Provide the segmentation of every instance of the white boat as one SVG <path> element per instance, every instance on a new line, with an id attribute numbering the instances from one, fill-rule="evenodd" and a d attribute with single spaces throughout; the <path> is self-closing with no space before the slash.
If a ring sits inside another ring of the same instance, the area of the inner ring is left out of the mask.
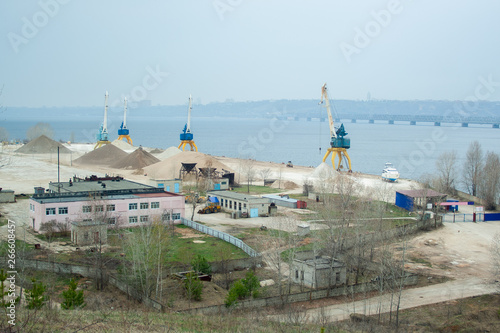
<path id="1" fill-rule="evenodd" d="M 386 181 L 395 182 L 397 181 L 399 177 L 399 173 L 396 168 L 391 164 L 393 163 L 386 163 L 382 173 L 382 180 Z"/>

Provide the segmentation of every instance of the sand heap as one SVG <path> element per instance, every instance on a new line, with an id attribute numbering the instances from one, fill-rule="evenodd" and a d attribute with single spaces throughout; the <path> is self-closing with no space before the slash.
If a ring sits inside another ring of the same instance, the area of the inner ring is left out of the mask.
<path id="1" fill-rule="evenodd" d="M 72 162 L 76 164 L 91 165 L 96 165 L 109 166 L 124 158 L 128 156 L 128 154 L 122 150 L 111 144 L 107 144 L 97 149 L 87 153 Z"/>
<path id="2" fill-rule="evenodd" d="M 152 154 L 160 154 L 164 151 L 163 150 L 158 148 L 156 148 L 152 149 L 151 151 L 148 151 Z"/>
<path id="3" fill-rule="evenodd" d="M 317 166 L 313 172 L 312 171 L 311 177 L 319 179 L 327 179 L 335 177 L 337 173 L 333 168 L 333 167 L 329 165 L 325 162 L 322 162 L 318 167 Z"/>
<path id="4" fill-rule="evenodd" d="M 121 140 L 116 139 L 110 143 L 112 144 L 116 147 L 122 150 L 130 152 L 134 151 L 137 148 L 129 144 L 127 141 Z"/>
<path id="5" fill-rule="evenodd" d="M 291 181 L 287 181 L 281 180 L 281 182 L 278 180 L 277 180 L 269 187 L 278 189 L 279 188 L 283 189 L 290 190 L 294 189 L 299 188 L 299 185 Z"/>
<path id="6" fill-rule="evenodd" d="M 151 154 L 147 152 L 141 147 L 140 147 L 122 159 L 119 160 L 115 163 L 111 165 L 112 168 L 123 169 L 141 169 L 145 167 L 156 163 L 161 161 L 155 157 Z"/>
<path id="7" fill-rule="evenodd" d="M 181 153 L 181 150 L 176 147 L 172 146 L 171 146 L 161 153 L 162 154 L 157 155 L 157 158 L 161 159 L 159 160 L 164 160 L 173 156 L 177 154 Z"/>
<path id="8" fill-rule="evenodd" d="M 60 154 L 68 154 L 72 152 L 70 150 L 58 142 L 51 139 L 44 135 L 42 135 L 37 138 L 24 145 L 16 150 L 16 152 L 26 154 L 42 154 L 57 153 L 58 146 Z"/>
<path id="9" fill-rule="evenodd" d="M 223 169 L 232 172 L 231 169 L 211 156 L 198 152 L 185 151 L 179 153 L 151 166 L 144 168 L 145 173 L 157 179 L 167 179 L 172 178 L 174 174 L 178 177 L 183 162 L 184 163 L 197 163 L 196 168 L 205 167 L 211 167 L 222 173 Z"/>

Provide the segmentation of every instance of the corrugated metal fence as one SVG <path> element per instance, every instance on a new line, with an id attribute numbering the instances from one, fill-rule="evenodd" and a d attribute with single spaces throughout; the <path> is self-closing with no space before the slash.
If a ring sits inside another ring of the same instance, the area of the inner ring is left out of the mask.
<path id="1" fill-rule="evenodd" d="M 474 218 L 474 214 L 466 214 L 458 213 L 454 214 L 453 213 L 449 214 L 444 214 L 443 217 L 443 222 L 482 222 L 486 221 L 486 217 L 485 219 L 486 214 L 482 213 L 476 213 Z"/>
<path id="2" fill-rule="evenodd" d="M 256 257 L 259 256 L 259 253 L 246 244 L 241 240 L 233 236 L 223 232 L 214 229 L 195 222 L 181 217 L 181 222 L 185 225 L 201 232 L 221 239 L 232 244 L 241 249 L 246 253 L 252 257 Z"/>

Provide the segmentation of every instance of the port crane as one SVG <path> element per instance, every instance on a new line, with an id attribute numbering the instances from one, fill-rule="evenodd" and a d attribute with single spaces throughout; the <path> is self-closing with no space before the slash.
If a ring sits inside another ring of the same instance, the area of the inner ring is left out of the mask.
<path id="1" fill-rule="evenodd" d="M 334 121 L 331 112 L 330 104 L 328 96 L 327 87 L 326 82 L 322 87 L 321 100 L 319 104 L 326 104 L 323 106 L 327 109 L 330 131 L 330 135 L 331 139 L 330 144 L 331 148 L 328 148 L 323 158 L 323 162 L 325 162 L 329 155 L 332 154 L 331 158 L 333 167 L 335 168 L 335 157 L 338 157 L 338 162 L 336 167 L 337 171 L 341 171 L 344 167 L 342 163 L 344 158 L 347 160 L 348 167 L 348 171 L 352 173 L 351 161 L 347 151 L 350 147 L 350 139 L 346 137 L 348 133 L 345 130 L 345 129 L 342 123 L 339 128 L 335 128 Z"/>
<path id="2" fill-rule="evenodd" d="M 189 98 L 188 117 L 188 118 L 187 122 L 184 127 L 183 131 L 180 135 L 180 138 L 181 142 L 178 147 L 180 149 L 184 151 L 187 144 L 191 147 L 191 151 L 197 151 L 197 147 L 194 141 L 193 140 L 193 134 L 191 133 L 190 126 L 190 121 L 192 106 L 192 98 L 190 94 Z"/>
<path id="3" fill-rule="evenodd" d="M 97 142 L 94 148 L 95 149 L 99 148 L 103 145 L 111 143 L 108 139 L 107 123 L 107 119 L 108 99 L 108 93 L 106 90 L 105 97 L 105 105 L 104 116 L 104 120 L 96 136 Z"/>
<path id="4" fill-rule="evenodd" d="M 127 100 L 125 97 L 124 102 L 124 119 L 119 129 L 118 130 L 118 140 L 121 140 L 126 139 L 127 142 L 131 145 L 133 145 L 132 139 L 130 138 L 129 131 L 126 124 L 127 104 Z"/>

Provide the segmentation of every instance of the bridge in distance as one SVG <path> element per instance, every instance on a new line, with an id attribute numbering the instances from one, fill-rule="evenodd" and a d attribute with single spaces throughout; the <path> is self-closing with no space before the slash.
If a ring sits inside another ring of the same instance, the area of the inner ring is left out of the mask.
<path id="1" fill-rule="evenodd" d="M 411 125 L 415 125 L 418 123 L 432 123 L 436 126 L 441 126 L 442 123 L 459 124 L 463 127 L 467 127 L 471 124 L 491 125 L 494 128 L 500 128 L 500 117 L 462 117 L 458 115 L 454 116 L 421 115 L 393 115 L 381 114 L 377 115 L 357 114 L 339 114 L 339 118 L 335 119 L 336 122 L 344 121 L 348 121 L 355 123 L 358 121 L 366 121 L 369 123 L 375 123 L 375 121 L 385 121 L 389 124 L 393 124 L 396 122 L 406 122 Z M 284 120 L 286 119 L 299 121 L 304 119 L 307 121 L 317 120 L 322 121 L 326 121 L 326 117 L 319 118 L 311 117 L 304 118 L 297 116 L 290 116 L 288 117 L 284 116 L 278 118 Z"/>

